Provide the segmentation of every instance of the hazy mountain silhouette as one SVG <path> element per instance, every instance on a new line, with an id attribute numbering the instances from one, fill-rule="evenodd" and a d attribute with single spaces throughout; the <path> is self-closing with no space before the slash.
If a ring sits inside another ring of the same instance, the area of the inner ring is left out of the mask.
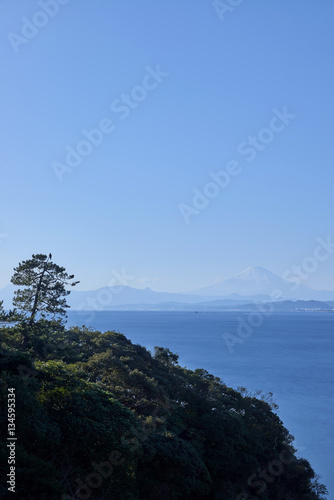
<path id="1" fill-rule="evenodd" d="M 97 290 L 83 291 L 71 290 L 71 294 L 67 297 L 67 302 L 73 310 L 80 309 L 86 310 L 90 309 L 103 310 L 114 309 L 120 306 L 145 306 L 167 303 L 175 305 L 180 304 L 197 304 L 222 299 L 229 299 L 230 303 L 239 304 L 250 302 L 265 302 L 271 300 L 277 300 L 270 296 L 274 290 L 282 293 L 282 299 L 305 300 L 334 301 L 334 292 L 315 290 L 304 285 L 299 285 L 285 280 L 266 269 L 261 267 L 250 267 L 232 277 L 215 284 L 193 291 L 182 293 L 156 292 L 149 288 L 141 289 L 125 286 L 104 287 Z M 12 307 L 12 298 L 17 287 L 11 284 L 0 290 L 0 300 L 4 300 L 4 306 L 7 310 Z"/>
<path id="2" fill-rule="evenodd" d="M 334 300 L 334 292 L 328 291 L 323 291 L 315 290 L 305 285 L 292 282 L 283 279 L 277 275 L 262 267 L 249 267 L 241 272 L 232 277 L 219 282 L 210 286 L 196 290 L 195 292 L 190 292 L 203 296 L 212 296 L 214 295 L 222 297 L 235 293 L 242 296 L 266 295 L 269 296 L 276 290 L 282 293 L 283 298 L 301 300 L 310 300 L 314 299 L 321 300 Z"/>

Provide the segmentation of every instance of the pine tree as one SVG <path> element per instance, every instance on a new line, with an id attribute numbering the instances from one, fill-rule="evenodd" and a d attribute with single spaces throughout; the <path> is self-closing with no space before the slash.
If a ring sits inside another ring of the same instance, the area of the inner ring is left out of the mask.
<path id="1" fill-rule="evenodd" d="M 38 313 L 42 319 L 52 314 L 52 320 L 59 316 L 66 317 L 66 308 L 68 308 L 65 297 L 71 292 L 64 287 L 69 286 L 74 286 L 80 281 L 73 281 L 75 275 L 69 275 L 64 268 L 52 262 L 52 255 L 36 254 L 31 259 L 23 261 L 15 268 L 11 281 L 14 285 L 23 286 L 14 292 L 13 306 L 20 310 L 20 313 L 27 323 L 24 338 L 23 347 L 26 347 L 28 342 L 28 335 L 35 322 Z"/>

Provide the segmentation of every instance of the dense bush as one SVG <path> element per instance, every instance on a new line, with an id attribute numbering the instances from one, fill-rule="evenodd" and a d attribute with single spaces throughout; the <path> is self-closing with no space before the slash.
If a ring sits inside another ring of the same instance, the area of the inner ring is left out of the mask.
<path id="1" fill-rule="evenodd" d="M 132 344 L 124 335 L 111 331 L 103 334 L 83 328 L 66 329 L 58 323 L 43 319 L 34 324 L 23 352 L 21 325 L 1 328 L 0 369 L 2 373 L 0 428 L 7 429 L 6 395 L 8 387 L 14 387 L 16 394 L 16 415 L 17 455 L 16 459 L 17 497 L 24 500 L 45 499 L 114 499 L 143 500 L 186 499 L 244 500 L 254 498 L 266 500 L 306 499 L 320 500 L 326 492 L 307 461 L 296 457 L 292 438 L 274 411 L 275 405 L 265 398 L 257 398 L 243 390 L 237 391 L 227 387 L 221 380 L 202 369 L 193 371 L 179 366 L 177 355 L 162 347 L 157 348 L 154 356 L 142 346 Z M 1 453 L 1 478 L 8 474 L 6 436 L 2 432 Z M 4 498 L 11 498 L 4 478 L 0 490 Z"/>

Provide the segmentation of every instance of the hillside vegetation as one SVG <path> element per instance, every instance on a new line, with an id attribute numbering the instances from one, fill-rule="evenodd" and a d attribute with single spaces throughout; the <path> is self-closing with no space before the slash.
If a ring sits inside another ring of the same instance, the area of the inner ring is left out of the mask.
<path id="1" fill-rule="evenodd" d="M 272 400 L 272 395 L 250 394 L 242 387 L 238 392 L 226 386 L 221 380 L 202 369 L 190 370 L 178 365 L 178 355 L 163 347 L 156 347 L 153 355 L 143 346 L 135 345 L 122 334 L 111 331 L 103 333 L 82 327 L 66 329 L 64 321 L 67 291 L 65 286 L 75 286 L 74 276 L 52 262 L 52 255 L 37 254 L 14 269 L 12 283 L 21 287 L 15 294 L 12 311 L 5 312 L 0 301 L 0 343 L 1 397 L 0 418 L 1 434 L 1 472 L 0 497 L 24 500 L 177 500 L 255 500 L 321 500 L 326 492 L 307 460 L 297 458 L 292 437 L 274 411 L 277 407 Z"/>
<path id="2" fill-rule="evenodd" d="M 275 413 L 270 403 L 227 387 L 221 380 L 201 369 L 193 371 L 179 366 L 177 355 L 164 348 L 156 348 L 154 357 L 142 346 L 132 344 L 124 335 L 111 331 L 103 334 L 83 328 L 66 329 L 57 323 L 42 320 L 35 322 L 26 351 L 21 348 L 23 338 L 20 325 L 1 328 L 1 361 L 2 381 L 1 428 L 6 428 L 6 395 L 8 386 L 16 389 L 17 440 L 17 499 L 131 499 L 135 500 L 172 499 L 243 499 L 260 498 L 264 500 L 320 499 L 322 490 L 309 463 L 304 459 L 296 458 L 291 436 Z M 2 478 L 6 477 L 7 453 L 4 435 L 1 448 Z M 8 491 L 4 480 L 1 493 Z"/>

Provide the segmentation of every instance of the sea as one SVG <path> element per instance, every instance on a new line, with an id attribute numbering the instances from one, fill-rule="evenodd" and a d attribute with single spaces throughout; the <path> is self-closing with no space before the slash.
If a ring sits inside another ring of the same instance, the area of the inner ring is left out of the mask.
<path id="1" fill-rule="evenodd" d="M 328 500 L 334 500 L 334 401 L 333 397 L 334 377 L 334 312 L 321 312 L 305 311 L 301 312 L 261 314 L 241 312 L 115 311 L 72 311 L 68 313 L 68 326 L 87 326 L 102 332 L 113 330 L 125 334 L 133 343 L 142 345 L 153 352 L 155 346 L 167 347 L 179 356 L 179 364 L 190 369 L 203 368 L 222 379 L 226 385 L 235 388 L 242 386 L 251 391 L 261 390 L 265 393 L 272 392 L 275 401 L 279 406 L 277 413 L 290 433 L 295 437 L 294 445 L 300 457 L 306 458 L 329 490 Z"/>

